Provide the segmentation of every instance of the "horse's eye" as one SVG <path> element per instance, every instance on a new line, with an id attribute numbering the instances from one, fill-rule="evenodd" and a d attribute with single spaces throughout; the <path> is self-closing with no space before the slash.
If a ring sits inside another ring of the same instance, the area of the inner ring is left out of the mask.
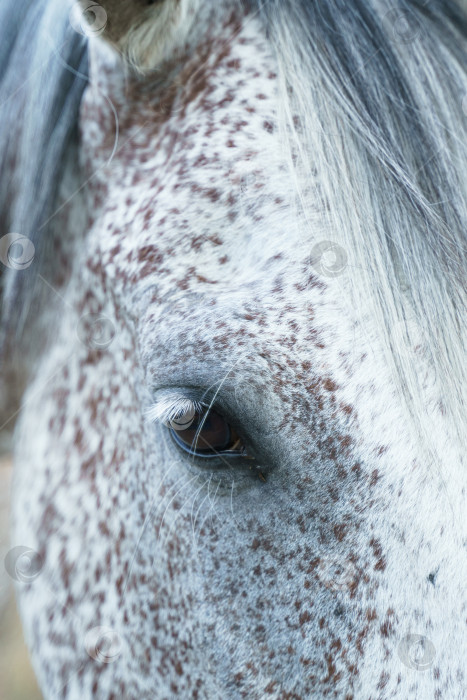
<path id="1" fill-rule="evenodd" d="M 185 412 L 170 420 L 168 424 L 173 438 L 180 447 L 191 455 L 205 458 L 221 456 L 245 456 L 245 449 L 237 432 L 229 424 L 224 417 L 212 409 L 202 406 L 195 409 L 189 409 Z"/>

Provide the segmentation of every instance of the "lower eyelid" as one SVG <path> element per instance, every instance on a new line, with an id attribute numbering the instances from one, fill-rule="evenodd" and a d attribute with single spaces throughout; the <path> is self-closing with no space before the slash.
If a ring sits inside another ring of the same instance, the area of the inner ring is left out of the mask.
<path id="1" fill-rule="evenodd" d="M 231 497 L 233 484 L 239 489 L 258 482 L 267 483 L 268 470 L 261 466 L 256 457 L 249 454 L 238 453 L 229 455 L 225 453 L 207 454 L 203 456 L 189 451 L 187 447 L 182 445 L 175 439 L 176 431 L 169 430 L 171 440 L 175 443 L 174 447 L 181 452 L 180 456 L 186 461 L 187 467 L 210 475 L 209 483 L 213 479 L 221 488 L 221 492 Z"/>
<path id="2" fill-rule="evenodd" d="M 233 450 L 232 448 L 225 450 L 215 450 L 211 453 L 206 451 L 204 454 L 198 451 L 190 449 L 189 445 L 181 440 L 176 430 L 171 430 L 170 432 L 173 440 L 184 452 L 200 459 L 210 459 L 224 457 L 224 458 L 245 457 L 241 449 Z M 240 437 L 234 445 L 242 445 Z"/>

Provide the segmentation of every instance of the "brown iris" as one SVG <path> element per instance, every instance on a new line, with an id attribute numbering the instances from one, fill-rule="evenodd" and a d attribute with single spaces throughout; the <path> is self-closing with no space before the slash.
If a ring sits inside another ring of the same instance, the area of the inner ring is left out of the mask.
<path id="1" fill-rule="evenodd" d="M 214 457 L 219 454 L 230 455 L 242 455 L 243 446 L 238 435 L 222 415 L 211 409 L 203 407 L 196 412 L 188 427 L 184 428 L 179 427 L 175 428 L 172 422 L 172 435 L 178 445 L 190 454 L 205 457 Z"/>

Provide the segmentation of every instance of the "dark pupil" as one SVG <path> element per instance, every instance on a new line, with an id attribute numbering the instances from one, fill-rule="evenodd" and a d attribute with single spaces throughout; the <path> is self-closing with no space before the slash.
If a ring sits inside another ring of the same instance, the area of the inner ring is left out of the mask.
<path id="1" fill-rule="evenodd" d="M 230 427 L 223 417 L 213 411 L 206 412 L 204 411 L 196 415 L 192 424 L 187 429 L 174 431 L 174 435 L 183 445 L 196 452 L 220 451 L 227 449 L 230 445 L 232 441 Z"/>

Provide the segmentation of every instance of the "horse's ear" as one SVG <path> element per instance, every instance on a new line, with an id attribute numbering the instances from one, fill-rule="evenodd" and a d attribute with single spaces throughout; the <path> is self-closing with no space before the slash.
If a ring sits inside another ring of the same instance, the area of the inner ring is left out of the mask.
<path id="1" fill-rule="evenodd" d="M 191 3 L 190 0 L 99 0 L 99 3 L 89 0 L 79 0 L 83 19 L 88 27 L 85 34 L 101 36 L 119 50 L 134 67 L 141 70 L 153 68 L 159 63 L 170 56 L 171 51 L 185 41 L 193 13 L 187 10 L 191 4 L 196 5 L 197 1 Z"/>

